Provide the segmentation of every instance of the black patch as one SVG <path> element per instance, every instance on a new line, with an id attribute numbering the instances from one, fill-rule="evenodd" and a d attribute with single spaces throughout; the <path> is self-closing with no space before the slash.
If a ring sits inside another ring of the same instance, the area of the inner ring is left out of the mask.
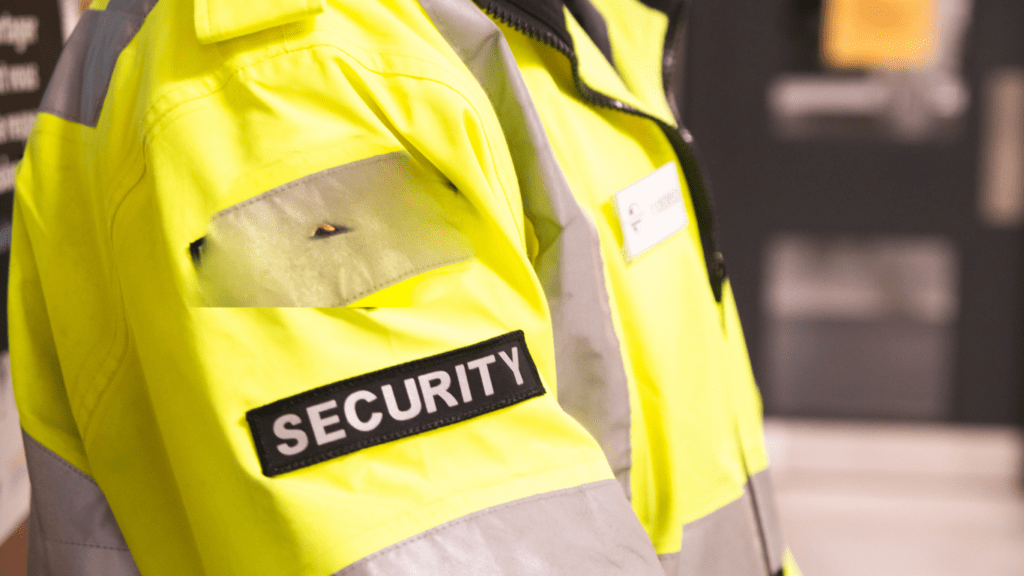
<path id="1" fill-rule="evenodd" d="M 202 248 L 205 242 L 205 236 L 203 236 L 189 244 L 189 251 L 194 267 L 198 268 L 201 264 Z"/>
<path id="2" fill-rule="evenodd" d="M 263 472 L 268 477 L 305 467 L 366 448 L 459 422 L 518 403 L 545 393 L 534 363 L 527 349 L 522 331 L 516 331 L 477 344 L 330 384 L 251 410 L 246 414 Z"/>

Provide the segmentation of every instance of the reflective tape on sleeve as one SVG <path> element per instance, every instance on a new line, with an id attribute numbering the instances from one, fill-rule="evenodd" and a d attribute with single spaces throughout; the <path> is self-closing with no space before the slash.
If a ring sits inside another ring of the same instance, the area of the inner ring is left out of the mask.
<path id="1" fill-rule="evenodd" d="M 777 574 L 782 570 L 784 548 L 768 472 L 764 470 L 751 476 L 741 497 L 705 516 L 684 525 L 680 552 L 660 555 L 667 576 L 764 576 Z"/>
<path id="2" fill-rule="evenodd" d="M 775 500 L 775 495 L 768 468 L 751 476 L 748 483 L 755 504 L 764 544 L 766 557 L 772 574 L 776 574 L 783 568 L 785 547 L 781 531 L 781 527 Z"/>
<path id="3" fill-rule="evenodd" d="M 139 572 L 104 494 L 93 480 L 27 434 L 23 434 L 26 458 L 32 485 L 31 508 L 29 520 L 29 544 L 28 573 L 34 575 L 87 576 L 138 576 Z"/>
<path id="4" fill-rule="evenodd" d="M 222 307 L 342 307 L 421 273 L 469 260 L 474 256 L 468 238 L 447 219 L 470 209 L 467 198 L 455 193 L 405 152 L 394 152 L 336 166 L 275 187 L 214 214 L 204 238 L 189 246 L 197 271 L 203 305 Z"/>
<path id="5" fill-rule="evenodd" d="M 541 494 L 492 507 L 443 524 L 374 553 L 338 572 L 333 576 L 579 576 L 664 576 L 653 548 L 626 500 L 619 485 L 612 479 Z"/>
<path id="6" fill-rule="evenodd" d="M 69 121 L 91 126 L 96 126 L 108 90 L 117 60 L 124 49 L 138 33 L 146 17 L 156 4 L 156 0 L 111 0 L 106 10 L 87 10 L 82 16 L 67 42 L 44 94 L 39 111 L 57 116 Z"/>
<path id="7" fill-rule="evenodd" d="M 613 471 L 628 496 L 630 492 L 631 448 L 631 410 L 627 378 L 618 338 L 613 325 L 597 229 L 576 200 L 562 172 L 512 52 L 498 27 L 482 12 L 456 0 L 420 0 L 424 10 L 487 93 L 506 136 L 519 181 L 525 213 L 534 224 L 541 245 L 535 266 L 550 306 L 555 340 L 559 404 L 599 442 Z"/>

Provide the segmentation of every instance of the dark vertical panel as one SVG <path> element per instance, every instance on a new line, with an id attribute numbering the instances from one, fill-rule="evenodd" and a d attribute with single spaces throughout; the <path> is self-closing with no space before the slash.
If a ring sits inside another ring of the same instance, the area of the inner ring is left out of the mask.
<path id="1" fill-rule="evenodd" d="M 41 2 L 37 0 L 4 0 L 0 14 L 6 32 L 0 38 L 11 39 L 0 42 L 0 99 L 0 116 L 18 112 L 35 110 L 38 106 L 47 82 L 53 71 L 62 45 L 58 4 L 56 0 Z M 18 138 L 8 138 L 6 130 L 0 136 L 0 157 L 6 157 L 11 164 L 22 157 L 25 142 Z M 25 65 L 37 67 L 38 73 L 38 89 L 24 91 Z M 22 45 L 21 34 L 12 31 L 26 31 L 26 24 L 35 22 L 36 36 Z M 0 204 L 8 210 L 0 214 L 9 220 L 9 199 Z M 0 194 L 10 191 L 0 181 Z"/>
<path id="2" fill-rule="evenodd" d="M 721 241 L 759 379 L 765 391 L 767 411 L 772 412 L 770 381 L 765 380 L 765 313 L 761 301 L 764 249 L 769 238 L 783 232 L 820 236 L 937 235 L 950 239 L 958 249 L 961 265 L 961 310 L 955 325 L 954 390 L 949 412 L 955 420 L 978 422 L 1009 422 L 1019 418 L 1024 377 L 1024 271 L 1020 265 L 1024 241 L 1019 228 L 996 230 L 979 221 L 977 206 L 978 122 L 981 84 L 986 73 L 998 65 L 1024 65 L 1024 3 L 1013 0 L 975 0 L 972 27 L 966 39 L 964 69 L 972 100 L 963 122 L 945 138 L 912 145 L 878 138 L 783 140 L 772 135 L 765 100 L 769 81 L 782 71 L 805 71 L 815 66 L 806 54 L 816 48 L 805 32 L 814 0 L 694 0 L 690 12 L 687 74 L 683 109 L 686 123 L 693 132 L 715 191 Z"/>
<path id="3" fill-rule="evenodd" d="M 972 203 L 970 211 L 960 214 L 964 270 L 962 278 L 962 311 L 955 391 L 953 401 L 955 418 L 960 421 L 977 422 L 1020 422 L 1021 393 L 1024 386 L 1024 333 L 1024 288 L 1021 265 L 1023 241 L 1020 227 L 1001 230 L 993 230 L 978 219 L 976 207 Z M 966 152 L 974 163 L 971 197 L 973 203 L 977 189 L 976 165 L 978 158 L 980 104 L 985 77 L 994 69 L 1007 65 L 1024 66 L 1024 3 L 1013 0 L 976 0 L 973 31 L 968 46 L 966 67 L 976 104 L 972 109 L 972 127 Z"/>
<path id="4" fill-rule="evenodd" d="M 771 203 L 771 192 L 764 178 L 767 122 L 764 109 L 763 88 L 771 74 L 775 54 L 771 31 L 776 19 L 773 3 L 753 0 L 694 0 L 689 10 L 687 72 L 683 111 L 686 123 L 693 134 L 715 196 L 720 241 L 742 321 L 750 343 L 756 374 L 760 377 L 761 368 L 759 339 L 752 337 L 761 331 L 758 303 L 760 247 L 769 225 L 761 216 Z"/>
<path id="5" fill-rule="evenodd" d="M 7 281 L 9 258 L 9 239 L 13 200 L 13 165 L 22 157 L 24 150 L 24 128 L 31 126 L 27 121 L 38 107 L 48 80 L 54 69 L 62 44 L 58 1 L 20 0 L 4 0 L 0 15 L 0 25 L 5 28 L 0 45 L 0 280 L 4 289 L 0 293 L 0 325 L 3 329 L 0 350 L 7 350 Z M 26 71 L 31 71 L 37 85 L 32 89 L 26 89 Z"/>

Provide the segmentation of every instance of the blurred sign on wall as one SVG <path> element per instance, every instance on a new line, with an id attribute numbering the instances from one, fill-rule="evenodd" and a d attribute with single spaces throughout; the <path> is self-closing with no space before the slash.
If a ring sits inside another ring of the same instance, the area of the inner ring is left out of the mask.
<path id="1" fill-rule="evenodd" d="M 946 419 L 952 390 L 954 338 L 959 298 L 958 289 L 959 265 L 953 243 L 938 236 L 826 237 L 789 234 L 777 237 L 769 243 L 765 257 L 766 360 L 769 379 L 773 384 L 766 399 L 778 410 L 789 414 Z"/>
<path id="2" fill-rule="evenodd" d="M 867 137 L 911 142 L 948 138 L 959 128 L 970 99 L 966 81 L 962 76 L 962 47 L 970 16 L 971 0 L 821 0 L 805 4 L 802 10 L 790 12 L 791 17 L 817 20 L 818 27 L 801 27 L 801 34 L 816 36 L 797 43 L 816 52 L 797 59 L 801 62 L 813 61 L 814 65 L 782 72 L 769 84 L 767 102 L 774 128 L 779 136 L 796 139 Z"/>
<path id="3" fill-rule="evenodd" d="M 25 145 L 35 121 L 36 111 L 57 61 L 62 46 L 78 19 L 77 0 L 3 0 L 0 10 L 0 283 L 0 376 L 0 543 L 27 517 L 29 502 L 29 487 L 19 422 L 11 386 L 6 325 L 6 291 L 16 164 L 22 157 Z"/>
<path id="4" fill-rule="evenodd" d="M 903 0 L 905 7 L 937 26 L 928 57 L 884 61 L 870 35 L 891 24 L 870 20 L 880 13 L 858 15 L 862 22 L 837 22 L 841 12 L 889 6 L 889 0 L 717 0 L 691 3 L 684 119 L 700 148 L 714 186 L 722 243 L 768 414 L 782 415 L 910 418 L 961 422 L 1020 423 L 1024 415 L 1024 163 L 1024 0 Z M 942 294 L 941 302 L 955 302 L 955 314 L 926 314 L 927 308 L 891 304 L 899 293 Z M 931 262 L 934 290 L 900 288 L 919 256 L 884 256 L 929 252 L 946 255 L 919 258 Z M 922 24 L 892 23 L 907 38 L 919 35 Z M 830 44 L 854 43 L 838 61 Z M 923 243 L 946 248 L 908 248 Z"/>
<path id="5" fill-rule="evenodd" d="M 3 206 L 9 206 L 14 182 L 14 166 L 20 158 L 47 81 L 53 70 L 63 42 L 59 3 L 55 1 L 23 0 L 5 0 L 0 11 L 0 193 Z M 9 210 L 5 215 L 9 218 Z"/>
<path id="6" fill-rule="evenodd" d="M 875 68 L 924 68 L 935 60 L 936 52 L 935 38 L 939 31 L 938 22 L 939 0 L 830 0 L 825 3 L 822 18 L 822 61 L 830 67 L 852 69 Z"/>
<path id="7" fill-rule="evenodd" d="M 25 464 L 21 433 L 11 385 L 8 354 L 4 352 L 0 357 L 0 542 L 6 539 L 21 523 L 29 512 L 29 481 Z"/>
<path id="8" fill-rule="evenodd" d="M 979 210 L 982 220 L 990 226 L 1003 228 L 1017 226 L 1024 222 L 1024 67 L 1001 67 L 989 71 L 984 81 L 984 99 L 979 167 Z"/>

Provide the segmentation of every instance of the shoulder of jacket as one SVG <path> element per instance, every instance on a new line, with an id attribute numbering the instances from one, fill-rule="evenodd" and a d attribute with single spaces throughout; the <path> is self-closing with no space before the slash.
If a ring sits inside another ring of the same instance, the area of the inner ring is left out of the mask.
<path id="1" fill-rule="evenodd" d="M 197 37 L 200 43 L 212 43 L 224 41 L 303 19 L 324 12 L 324 0 L 194 0 L 194 21 Z"/>

